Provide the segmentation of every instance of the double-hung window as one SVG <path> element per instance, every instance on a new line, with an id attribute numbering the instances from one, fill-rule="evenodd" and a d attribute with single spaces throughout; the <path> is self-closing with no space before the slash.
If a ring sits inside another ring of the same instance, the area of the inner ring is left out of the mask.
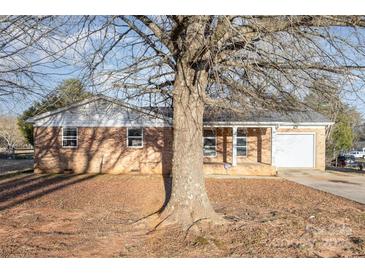
<path id="1" fill-rule="evenodd" d="M 237 152 L 237 156 L 247 156 L 247 130 L 245 129 L 238 129 L 237 131 L 236 146 Z"/>
<path id="2" fill-rule="evenodd" d="M 78 146 L 78 131 L 76 127 L 66 127 L 62 128 L 62 146 L 64 147 L 73 148 Z"/>
<path id="3" fill-rule="evenodd" d="M 203 133 L 203 155 L 207 157 L 216 157 L 217 153 L 216 150 L 217 142 L 216 138 L 216 134 L 215 130 L 207 129 L 205 129 Z"/>
<path id="4" fill-rule="evenodd" d="M 143 147 L 143 128 L 128 128 L 127 131 L 127 143 L 128 147 L 140 148 Z"/>

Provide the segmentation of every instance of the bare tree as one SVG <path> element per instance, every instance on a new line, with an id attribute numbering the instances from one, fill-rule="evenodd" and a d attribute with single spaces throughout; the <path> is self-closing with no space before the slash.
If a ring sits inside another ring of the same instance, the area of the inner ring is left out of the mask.
<path id="1" fill-rule="evenodd" d="M 215 213 L 209 201 L 204 184 L 202 139 L 203 113 L 207 105 L 233 110 L 238 112 L 274 110 L 284 111 L 301 109 L 303 99 L 314 80 L 325 77 L 331 81 L 340 84 L 344 91 L 354 93 L 363 85 L 364 52 L 364 35 L 365 19 L 360 16 L 87 16 L 70 18 L 56 17 L 49 24 L 62 25 L 61 31 L 69 43 L 66 48 L 73 50 L 74 60 L 80 60 L 80 66 L 89 85 L 99 92 L 110 92 L 115 96 L 131 100 L 142 100 L 148 95 L 153 95 L 156 104 L 171 102 L 173 107 L 173 152 L 172 191 L 171 198 L 166 207 L 158 215 L 158 222 L 178 223 L 186 228 L 200 220 L 209 220 L 215 223 L 221 222 L 222 218 Z"/>
<path id="2" fill-rule="evenodd" d="M 17 123 L 16 117 L 4 116 L 0 116 L 0 148 L 7 149 L 12 149 L 18 146 L 22 146 L 25 145 L 25 141 L 20 132 L 18 128 Z"/>
<path id="3" fill-rule="evenodd" d="M 46 94 L 54 87 L 55 79 L 69 73 L 66 69 L 71 62 L 65 54 L 67 47 L 73 44 L 68 41 L 63 40 L 64 34 L 61 28 L 65 21 L 57 20 L 53 17 L 49 16 L 0 16 L 0 103 L 5 104 L 9 104 L 14 101 L 19 104 L 22 100 L 27 99 L 41 98 Z M 65 18 L 66 22 L 69 19 Z"/>

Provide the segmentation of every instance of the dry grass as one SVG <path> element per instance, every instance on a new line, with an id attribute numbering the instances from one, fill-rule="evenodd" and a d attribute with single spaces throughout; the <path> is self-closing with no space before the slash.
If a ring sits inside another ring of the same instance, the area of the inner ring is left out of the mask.
<path id="1" fill-rule="evenodd" d="M 365 257 L 365 206 L 293 183 L 281 180 L 254 179 L 236 180 L 208 179 L 207 186 L 209 196 L 216 210 L 231 221 L 228 225 L 213 228 L 201 233 L 192 232 L 187 235 L 177 228 L 161 229 L 149 234 L 143 229 L 136 226 L 133 221 L 158 209 L 164 201 L 164 185 L 162 177 L 152 176 L 103 175 L 50 175 L 36 176 L 28 174 L 0 179 L 0 257 L 7 257 L 323 257 Z"/>

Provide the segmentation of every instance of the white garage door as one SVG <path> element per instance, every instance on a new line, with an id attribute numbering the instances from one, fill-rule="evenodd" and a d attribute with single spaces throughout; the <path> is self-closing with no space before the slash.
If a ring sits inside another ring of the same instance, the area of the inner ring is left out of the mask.
<path id="1" fill-rule="evenodd" d="M 286 167 L 309 168 L 314 168 L 314 134 L 276 134 L 276 151 L 275 158 L 277 167 Z"/>

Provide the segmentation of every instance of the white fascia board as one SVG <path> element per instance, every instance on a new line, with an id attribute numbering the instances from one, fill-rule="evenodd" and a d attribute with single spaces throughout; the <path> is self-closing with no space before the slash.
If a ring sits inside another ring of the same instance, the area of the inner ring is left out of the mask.
<path id="1" fill-rule="evenodd" d="M 86 127 L 129 127 L 133 126 L 138 127 L 173 127 L 169 121 L 157 123 L 125 123 L 115 122 L 111 120 L 107 123 L 100 121 L 97 123 L 90 123 L 83 121 L 75 121 L 64 123 L 51 123 L 44 121 L 39 120 L 33 122 L 35 126 L 40 127 L 52 127 L 63 126 Z M 252 122 L 248 123 L 212 123 L 204 124 L 203 127 L 232 127 L 236 126 L 241 127 L 254 127 L 258 128 L 277 127 L 287 128 L 298 127 L 298 128 L 323 127 L 334 124 L 332 123 L 271 123 L 259 123 Z"/>
<path id="2" fill-rule="evenodd" d="M 43 128 L 50 127 L 70 127 L 85 128 L 83 127 L 90 128 L 114 128 L 133 127 L 137 127 L 135 128 L 144 127 L 144 128 L 149 127 L 158 128 L 171 127 L 171 125 L 167 124 L 135 124 L 131 123 L 127 124 L 117 124 L 111 125 L 113 124 L 105 125 L 90 125 L 86 124 L 82 125 L 75 123 L 69 123 L 71 124 L 63 125 L 47 125 L 43 124 L 39 125 L 35 124 L 35 127 Z"/>
<path id="3" fill-rule="evenodd" d="M 172 127 L 170 123 L 161 121 L 162 122 L 151 122 L 147 121 L 144 123 L 135 123 L 131 122 L 125 123 L 118 121 L 110 120 L 112 121 L 106 122 L 97 122 L 93 123 L 89 122 L 82 122 L 78 121 L 66 122 L 55 123 L 43 122 L 36 121 L 34 124 L 35 127 L 88 127 L 92 128 L 103 127 L 116 127 L 114 128 L 123 127 Z"/>

